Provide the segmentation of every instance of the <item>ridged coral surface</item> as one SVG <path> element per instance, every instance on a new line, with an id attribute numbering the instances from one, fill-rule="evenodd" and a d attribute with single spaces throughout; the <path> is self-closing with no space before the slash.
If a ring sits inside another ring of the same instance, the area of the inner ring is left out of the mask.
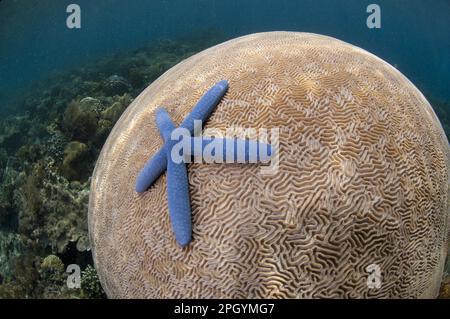
<path id="1" fill-rule="evenodd" d="M 441 126 L 430 105 L 419 91 L 396 69 L 368 52 L 330 37 L 304 33 L 272 32 L 251 35 L 232 40 L 204 51 L 173 67 L 145 90 L 128 108 L 114 127 L 99 157 L 92 180 L 89 210 L 89 228 L 95 264 L 102 284 L 109 297 L 206 297 L 256 298 L 261 297 L 303 298 L 308 297 L 437 297 L 447 249 L 448 215 L 449 146 Z M 188 170 L 193 221 L 193 240 L 186 249 L 178 246 L 172 233 L 169 219 L 165 175 L 161 176 L 146 193 L 137 194 L 134 185 L 136 177 L 146 161 L 164 145 L 155 123 L 154 110 L 163 105 L 178 126 L 210 86 L 223 79 L 229 80 L 229 90 L 207 123 L 206 128 L 224 129 L 231 127 L 280 128 L 279 169 L 275 175 L 260 175 L 260 166 L 253 164 L 188 164 Z M 381 287 L 370 289 L 367 284 L 369 274 L 365 268 L 376 263 L 381 269 Z"/>

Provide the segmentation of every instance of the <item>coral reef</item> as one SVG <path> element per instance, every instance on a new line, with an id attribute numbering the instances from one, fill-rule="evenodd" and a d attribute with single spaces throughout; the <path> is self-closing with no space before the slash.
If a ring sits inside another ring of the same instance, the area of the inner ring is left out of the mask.
<path id="1" fill-rule="evenodd" d="M 103 88 L 106 94 L 113 96 L 116 95 L 121 95 L 130 91 L 131 90 L 131 86 L 129 82 L 123 77 L 117 75 L 113 75 L 109 77 L 108 77 L 104 84 Z"/>
<path id="2" fill-rule="evenodd" d="M 92 266 L 90 245 L 87 234 L 87 206 L 91 173 L 100 150 L 115 123 L 123 111 L 138 94 L 170 67 L 199 51 L 223 40 L 223 36 L 213 31 L 177 41 L 162 41 L 143 48 L 110 56 L 71 70 L 65 70 L 47 79 L 35 83 L 27 90 L 27 94 L 16 101 L 2 105 L 0 123 L 0 298 L 100 298 L 105 297 Z M 65 270 L 69 264 L 78 263 L 82 268 L 81 289 L 68 289 L 66 284 L 67 274 Z M 430 99 L 449 136 L 450 130 L 450 119 L 446 114 L 450 109 L 448 102 Z M 121 77 L 125 85 L 109 91 L 108 78 L 113 76 Z"/>
<path id="3" fill-rule="evenodd" d="M 194 40 L 189 38 L 172 41 L 161 41 L 139 49 L 110 56 L 71 70 L 63 71 L 35 84 L 24 97 L 2 107 L 0 123 L 0 297 L 21 298 L 103 298 L 104 294 L 93 268 L 87 229 L 87 208 L 89 193 L 90 178 L 98 154 L 115 123 L 126 108 L 141 91 L 170 67 L 181 60 L 218 41 L 219 33 L 200 34 Z M 81 290 L 71 290 L 66 287 L 67 275 L 64 270 L 71 262 L 83 265 Z"/>
<path id="4" fill-rule="evenodd" d="M 86 175 L 85 167 L 87 167 L 86 161 L 90 162 L 89 154 L 89 150 L 87 145 L 81 142 L 75 141 L 71 141 L 65 148 L 63 161 L 61 167 L 61 174 L 69 180 L 83 180 L 83 175 Z"/>
<path id="5" fill-rule="evenodd" d="M 70 102 L 67 108 L 64 113 L 62 124 L 63 128 L 63 131 L 73 139 L 77 139 L 81 141 L 87 141 L 95 134 L 97 123 L 97 116 L 95 110 L 91 108 L 91 103 L 86 103 L 80 102 L 83 101 L 87 101 L 84 99 L 79 102 L 75 101 Z"/>

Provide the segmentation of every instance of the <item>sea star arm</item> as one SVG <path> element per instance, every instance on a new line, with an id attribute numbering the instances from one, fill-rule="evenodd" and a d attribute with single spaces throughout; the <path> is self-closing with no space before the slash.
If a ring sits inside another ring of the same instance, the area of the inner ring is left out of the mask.
<path id="1" fill-rule="evenodd" d="M 210 139 L 198 137 L 191 137 L 191 148 L 186 151 L 186 156 L 202 157 L 207 162 L 214 162 L 214 159 L 209 156 L 209 153 L 205 152 L 206 147 L 211 143 L 215 141 L 223 145 L 222 158 L 222 162 L 231 161 L 235 163 L 238 159 L 239 149 L 244 156 L 239 159 L 248 162 L 268 162 L 273 154 L 272 145 L 263 142 L 246 140 L 232 139 L 219 139 L 221 138 Z M 151 184 L 154 181 L 164 172 L 167 166 L 167 159 L 164 147 L 154 155 L 145 165 L 138 177 L 136 183 L 136 191 L 140 193 L 145 191 Z M 198 142 L 201 147 L 198 151 L 194 147 Z M 252 150 L 256 150 L 255 154 L 250 151 Z"/>
<path id="2" fill-rule="evenodd" d="M 206 92 L 200 99 L 191 111 L 180 125 L 181 128 L 185 128 L 189 130 L 192 136 L 194 132 L 194 121 L 199 119 L 203 123 L 207 120 L 222 98 L 225 94 L 228 89 L 228 81 L 222 80 L 217 83 Z"/>
<path id="3" fill-rule="evenodd" d="M 140 193 L 145 192 L 162 173 L 166 170 L 167 166 L 167 159 L 165 149 L 163 146 L 151 159 L 149 159 L 139 174 L 136 180 L 135 188 L 136 192 Z"/>
<path id="4" fill-rule="evenodd" d="M 171 152 L 173 145 L 178 141 L 173 141 L 171 138 L 171 133 L 176 127 L 165 110 L 161 108 L 157 110 L 156 117 L 156 121 L 165 142 L 164 150 L 165 149 L 167 164 L 167 190 L 169 213 L 173 231 L 178 244 L 184 247 L 190 242 L 192 234 L 191 210 L 189 192 L 189 185 L 186 165 L 184 162 L 176 163 L 172 160 Z"/>
<path id="5" fill-rule="evenodd" d="M 192 135 L 193 134 L 194 128 L 194 120 L 206 121 L 221 99 L 228 89 L 228 83 L 226 80 L 222 80 L 209 89 L 199 101 L 181 124 L 180 127 L 188 129 Z M 163 173 L 167 166 L 167 161 L 164 149 L 162 148 L 151 158 L 147 162 L 137 177 L 135 189 L 139 193 L 146 191 L 162 173 Z"/>

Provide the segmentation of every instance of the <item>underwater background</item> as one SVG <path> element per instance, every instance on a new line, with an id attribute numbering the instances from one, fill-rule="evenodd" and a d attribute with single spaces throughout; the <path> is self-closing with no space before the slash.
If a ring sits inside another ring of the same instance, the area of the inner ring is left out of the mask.
<path id="1" fill-rule="evenodd" d="M 250 33 L 277 30 L 310 32 L 332 36 L 365 49 L 393 65 L 409 78 L 425 95 L 437 114 L 448 137 L 450 132 L 450 0 L 229 0 L 96 0 L 42 0 L 38 1 L 0 0 L 0 298 L 105 298 L 93 267 L 87 231 L 87 209 L 90 179 L 97 157 L 110 131 L 123 111 L 140 92 L 168 69 L 182 60 L 206 48 L 232 38 Z M 69 289 L 66 284 L 68 264 L 79 264 L 82 271 L 81 289 Z M 66 25 L 67 5 L 77 3 L 81 9 L 81 29 L 69 29 Z M 381 9 L 381 29 L 371 29 L 366 26 L 367 5 L 377 3 Z M 450 280 L 447 276 L 440 296 L 450 298 Z M 445 271 L 450 272 L 448 263 Z"/>

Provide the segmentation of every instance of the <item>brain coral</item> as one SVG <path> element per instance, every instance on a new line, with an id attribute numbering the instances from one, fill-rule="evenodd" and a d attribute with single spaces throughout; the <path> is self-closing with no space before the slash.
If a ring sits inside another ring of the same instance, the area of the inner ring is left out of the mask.
<path id="1" fill-rule="evenodd" d="M 172 68 L 147 88 L 128 108 L 114 127 L 99 157 L 92 180 L 89 210 L 89 227 L 94 259 L 102 285 L 109 297 L 207 297 L 255 298 L 262 297 L 304 298 L 309 297 L 435 297 L 438 292 L 447 248 L 448 232 L 449 146 L 441 126 L 431 107 L 419 90 L 397 70 L 379 58 L 359 48 L 329 37 L 305 33 L 274 32 L 249 35 L 218 45 L 193 56 Z M 178 126 L 210 86 L 223 79 L 229 80 L 230 88 L 205 126 L 223 129 L 231 127 L 280 128 L 279 169 L 275 175 L 261 175 L 258 164 L 189 164 L 188 168 L 193 224 L 193 240 L 185 249 L 178 246 L 171 230 L 166 197 L 166 176 L 162 175 L 146 193 L 135 193 L 135 180 L 144 163 L 164 145 L 155 123 L 154 109 L 164 105 Z M 367 285 L 373 264 L 379 267 L 379 288 Z"/>

